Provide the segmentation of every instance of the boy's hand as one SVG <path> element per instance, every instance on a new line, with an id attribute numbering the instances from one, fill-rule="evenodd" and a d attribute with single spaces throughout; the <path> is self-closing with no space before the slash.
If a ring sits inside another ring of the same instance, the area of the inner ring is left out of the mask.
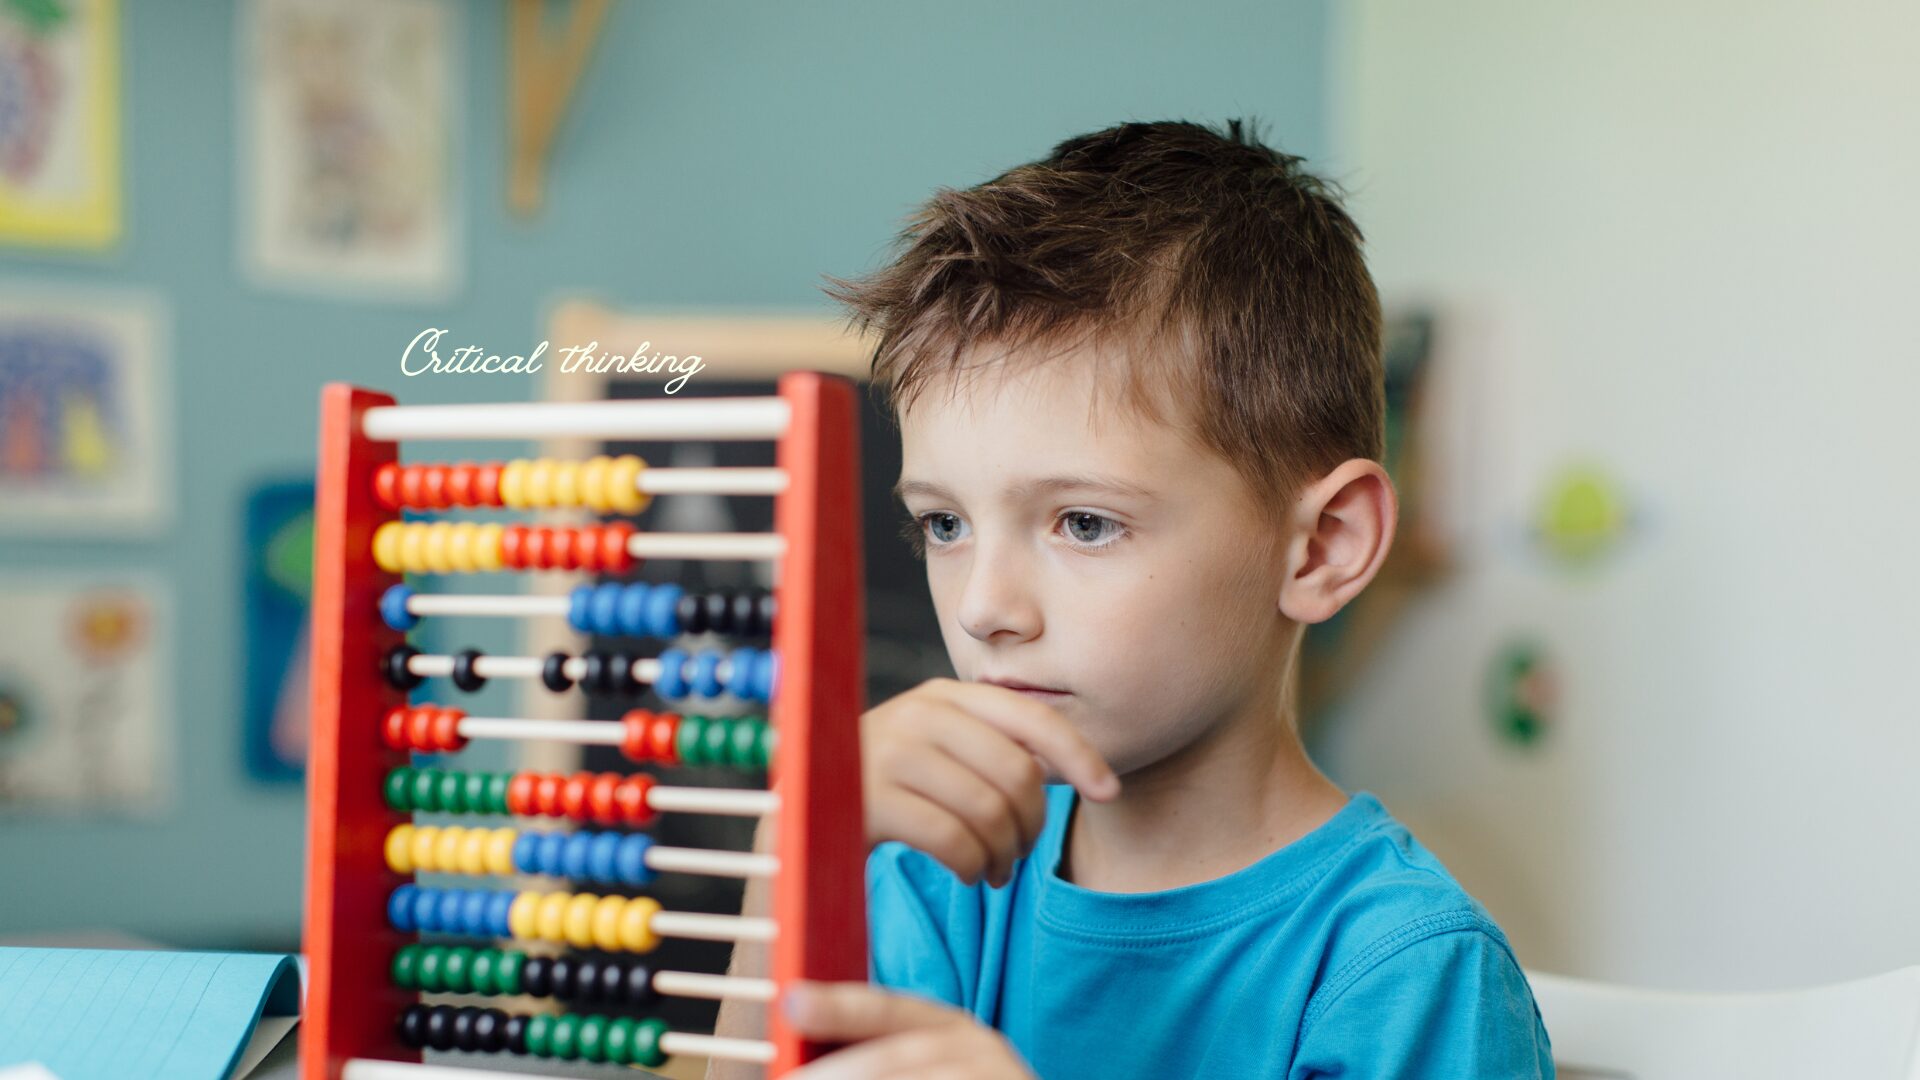
<path id="1" fill-rule="evenodd" d="M 1054 707 L 998 685 L 934 678 L 867 711 L 862 718 L 863 781 L 869 846 L 898 839 L 936 858 L 970 885 L 984 879 L 997 888 L 1010 880 L 1015 861 L 1033 848 L 1045 818 L 1044 784 L 1049 770 L 1095 801 L 1108 801 L 1119 794 L 1119 780 L 1092 745 Z"/>
<path id="2" fill-rule="evenodd" d="M 892 993 L 863 983 L 794 983 L 784 992 L 782 1005 L 795 1029 L 813 1040 L 857 1043 L 833 1052 L 790 1074 L 791 1080 L 922 1080 L 933 1077 L 949 1080 L 1034 1080 L 1031 1072 L 1000 1033 L 979 1023 L 972 1015 L 925 999 Z"/>

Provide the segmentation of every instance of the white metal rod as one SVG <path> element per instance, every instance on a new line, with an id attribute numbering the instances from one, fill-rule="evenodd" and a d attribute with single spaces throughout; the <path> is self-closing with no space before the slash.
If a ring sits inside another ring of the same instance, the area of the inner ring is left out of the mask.
<path id="1" fill-rule="evenodd" d="M 769 942 L 775 937 L 775 922 L 769 918 L 698 913 L 661 911 L 654 914 L 648 921 L 649 928 L 660 936 L 703 940 Z"/>
<path id="2" fill-rule="evenodd" d="M 697 493 L 743 495 L 773 495 L 783 493 L 790 482 L 784 469 L 772 468 L 725 467 L 705 468 L 694 467 L 658 468 L 649 466 L 640 473 L 636 485 L 639 491 L 650 494 L 672 494 Z"/>
<path id="3" fill-rule="evenodd" d="M 673 787 L 655 786 L 649 790 L 648 806 L 656 811 L 674 813 L 702 813 L 727 816 L 755 817 L 768 815 L 778 811 L 779 799 L 774 792 L 759 790 Z"/>
<path id="4" fill-rule="evenodd" d="M 576 438 L 598 440 L 769 440 L 783 437 L 791 422 L 789 404 L 778 397 L 570 403 L 520 403 L 375 407 L 364 412 L 362 432 L 373 440 L 538 439 Z"/>
<path id="5" fill-rule="evenodd" d="M 418 616 L 522 616 L 567 615 L 571 597 L 564 595 L 511 594 L 505 595 L 436 594 L 414 594 L 408 598 L 406 608 L 409 613 Z"/>
<path id="6" fill-rule="evenodd" d="M 475 660 L 473 672 L 483 678 L 541 678 L 545 660 L 541 657 L 482 655 Z M 419 654 L 408 658 L 408 671 L 424 677 L 451 677 L 455 657 L 442 654 Z M 633 680 L 644 686 L 650 686 L 658 681 L 662 666 L 657 658 L 644 658 L 634 661 L 631 668 Z M 575 655 L 562 664 L 563 674 L 577 682 L 587 674 L 587 660 Z M 723 658 L 716 668 L 715 676 L 724 684 L 731 679 L 731 658 Z"/>
<path id="7" fill-rule="evenodd" d="M 619 746 L 624 741 L 625 725 L 619 722 L 607 721 L 465 717 L 458 724 L 459 734 L 465 738 L 550 740 L 577 744 Z"/>
<path id="8" fill-rule="evenodd" d="M 688 972 L 662 971 L 653 975 L 652 984 L 655 991 L 663 995 L 722 1000 L 729 998 L 766 1002 L 773 1000 L 776 995 L 776 984 L 769 979 L 734 977 Z"/>
<path id="9" fill-rule="evenodd" d="M 344 1063 L 341 1080 L 499 1080 L 505 1074 L 494 1070 L 484 1070 L 453 1066 L 367 1059 L 350 1059 Z"/>
<path id="10" fill-rule="evenodd" d="M 647 849 L 644 859 L 646 866 L 659 872 L 676 872 L 738 878 L 770 878 L 778 871 L 778 858 L 772 855 L 708 849 L 654 846 Z"/>
<path id="11" fill-rule="evenodd" d="M 761 1064 L 770 1064 L 774 1060 L 775 1048 L 771 1042 L 686 1033 L 669 1032 L 660 1038 L 659 1047 L 665 1053 L 672 1056 L 719 1058 Z"/>
<path id="12" fill-rule="evenodd" d="M 628 541 L 628 550 L 634 557 L 644 559 L 738 560 L 778 560 L 785 554 L 786 538 L 778 533 L 720 533 L 642 532 L 633 535 Z"/>

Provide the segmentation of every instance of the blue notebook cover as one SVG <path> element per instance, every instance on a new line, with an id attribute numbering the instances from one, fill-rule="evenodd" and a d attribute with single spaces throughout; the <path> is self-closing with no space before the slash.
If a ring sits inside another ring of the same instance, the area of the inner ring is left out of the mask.
<path id="1" fill-rule="evenodd" d="M 302 998 L 297 960 L 289 955 L 69 949 L 0 948 L 0 1067 L 37 1061 L 63 1080 L 223 1080 L 231 1073 L 261 1016 L 297 1016 Z"/>

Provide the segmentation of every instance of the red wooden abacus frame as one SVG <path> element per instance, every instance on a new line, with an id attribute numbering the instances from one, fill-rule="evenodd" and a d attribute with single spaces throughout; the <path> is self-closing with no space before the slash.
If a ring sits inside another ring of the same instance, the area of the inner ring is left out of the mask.
<path id="1" fill-rule="evenodd" d="M 375 529 L 401 515 L 377 504 L 373 480 L 381 466 L 398 460 L 398 443 L 370 438 L 363 431 L 367 410 L 396 404 L 388 395 L 335 382 L 323 388 L 315 510 L 307 880 L 304 941 L 310 976 L 300 1032 L 302 1080 L 337 1080 L 351 1058 L 420 1062 L 422 1054 L 399 1040 L 395 1019 L 419 994 L 392 986 L 386 974 L 393 952 L 412 938 L 388 927 L 386 898 L 410 877 L 389 870 L 382 850 L 387 831 L 411 817 L 386 805 L 381 782 L 388 770 L 408 764 L 408 755 L 388 748 L 380 735 L 381 718 L 407 698 L 381 675 L 382 659 L 404 637 L 379 618 L 378 598 L 401 577 L 380 569 L 372 555 Z M 860 517 L 858 396 L 852 382 L 820 372 L 792 372 L 777 381 L 791 418 L 776 444 L 777 466 L 787 474 L 788 488 L 775 497 L 775 531 L 787 540 L 775 582 L 779 598 L 771 644 L 781 665 L 769 719 L 780 735 L 769 779 L 779 798 L 773 849 L 781 868 L 773 879 L 771 975 L 777 986 L 799 979 L 858 981 L 866 979 L 865 856 L 858 722 L 864 703 L 864 603 Z M 775 1048 L 768 1075 L 778 1077 L 827 1049 L 800 1039 L 771 1007 L 766 1036 Z"/>

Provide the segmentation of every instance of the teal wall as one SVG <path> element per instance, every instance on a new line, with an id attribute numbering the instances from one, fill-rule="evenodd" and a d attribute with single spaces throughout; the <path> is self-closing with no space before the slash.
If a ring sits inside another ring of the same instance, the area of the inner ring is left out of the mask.
<path id="1" fill-rule="evenodd" d="M 1042 153 L 1060 138 L 1127 119 L 1261 117 L 1273 142 L 1318 162 L 1327 148 L 1325 3 L 890 3 L 618 4 L 559 140 L 544 213 L 529 224 L 504 210 L 504 5 L 458 2 L 465 283 L 447 304 L 373 304 L 255 290 L 236 273 L 234 5 L 124 2 L 128 222 L 122 248 L 105 260 L 0 255 L 0 285 L 54 283 L 156 290 L 171 308 L 177 518 L 165 535 L 147 542 L 0 541 L 0 573 L 30 567 L 154 569 L 175 588 L 173 689 L 179 765 L 173 811 L 151 822 L 0 819 L 0 933 L 109 928 L 195 945 L 292 945 L 298 931 L 304 803 L 299 789 L 256 787 L 241 771 L 241 496 L 256 479 L 311 472 L 317 389 L 336 378 L 397 390 L 416 402 L 525 398 L 530 385 L 507 377 L 400 382 L 398 354 L 428 324 L 500 352 L 518 352 L 541 338 L 541 313 L 553 297 L 584 292 L 638 307 L 820 306 L 819 277 L 871 268 L 911 206 L 940 185 L 964 186 Z"/>

